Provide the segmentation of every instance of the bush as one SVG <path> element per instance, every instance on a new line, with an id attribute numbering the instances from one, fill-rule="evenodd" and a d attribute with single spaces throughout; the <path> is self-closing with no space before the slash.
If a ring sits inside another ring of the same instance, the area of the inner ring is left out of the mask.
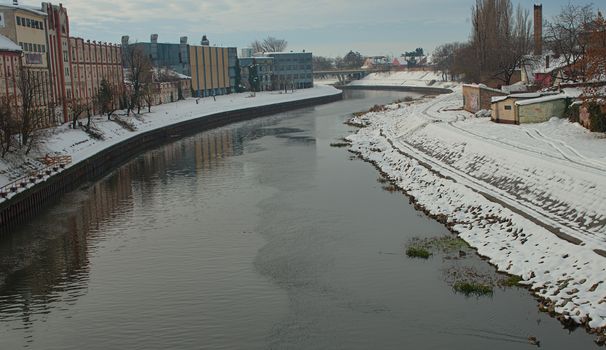
<path id="1" fill-rule="evenodd" d="M 507 278 L 503 280 L 499 281 L 499 285 L 503 286 L 504 287 L 513 287 L 517 285 L 523 280 L 520 276 L 512 275 Z"/>
<path id="2" fill-rule="evenodd" d="M 606 132 L 606 105 L 595 102 L 591 101 L 593 102 L 589 102 L 587 106 L 590 117 L 590 130 L 594 132 Z"/>
<path id="3" fill-rule="evenodd" d="M 417 258 L 428 259 L 432 254 L 424 248 L 411 246 L 412 247 L 408 247 L 406 251 L 406 255 L 411 258 Z"/>
<path id="4" fill-rule="evenodd" d="M 453 287 L 455 291 L 465 294 L 466 296 L 475 295 L 479 296 L 488 295 L 493 295 L 493 289 L 491 286 L 483 284 L 476 282 L 472 282 L 460 281 L 455 283 Z"/>

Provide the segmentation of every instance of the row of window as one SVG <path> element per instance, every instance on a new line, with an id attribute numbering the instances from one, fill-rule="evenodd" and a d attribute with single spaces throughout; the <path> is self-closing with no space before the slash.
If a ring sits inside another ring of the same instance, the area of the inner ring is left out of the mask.
<path id="1" fill-rule="evenodd" d="M 43 44 L 37 44 L 18 42 L 21 47 L 23 51 L 29 52 L 42 53 L 46 53 L 46 46 Z"/>
<path id="2" fill-rule="evenodd" d="M 20 25 L 26 27 L 42 30 L 44 30 L 44 22 L 39 21 L 21 17 L 20 16 L 16 16 L 17 21 L 17 25 Z"/>

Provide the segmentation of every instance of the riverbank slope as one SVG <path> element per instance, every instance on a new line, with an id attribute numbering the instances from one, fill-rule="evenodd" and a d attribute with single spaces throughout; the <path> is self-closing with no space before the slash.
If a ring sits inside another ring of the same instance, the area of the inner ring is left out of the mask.
<path id="1" fill-rule="evenodd" d="M 444 222 L 484 256 L 501 271 L 522 276 L 523 280 L 544 303 L 545 310 L 561 315 L 563 321 L 573 321 L 603 334 L 606 328 L 606 213 L 606 194 L 599 189 L 606 188 L 606 140 L 600 135 L 592 134 L 578 125 L 555 119 L 547 123 L 518 126 L 494 124 L 487 118 L 477 118 L 463 110 L 460 87 L 453 93 L 414 103 L 386 106 L 385 110 L 354 117 L 351 122 L 361 127 L 358 133 L 347 137 L 352 143 L 351 150 L 373 163 L 429 213 Z"/>

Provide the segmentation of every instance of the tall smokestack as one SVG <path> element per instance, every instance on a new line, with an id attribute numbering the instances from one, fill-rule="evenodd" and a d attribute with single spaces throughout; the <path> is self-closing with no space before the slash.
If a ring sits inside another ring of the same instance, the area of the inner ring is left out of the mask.
<path id="1" fill-rule="evenodd" d="M 542 10 L 542 6 L 543 5 L 539 4 L 534 6 L 534 41 L 535 41 L 534 45 L 535 47 L 534 52 L 535 56 L 541 56 L 543 49 L 542 44 L 543 46 L 543 27 Z"/>

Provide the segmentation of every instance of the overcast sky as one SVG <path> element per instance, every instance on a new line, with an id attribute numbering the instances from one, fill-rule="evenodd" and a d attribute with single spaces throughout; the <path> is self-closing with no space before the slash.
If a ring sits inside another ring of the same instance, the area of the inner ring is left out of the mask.
<path id="1" fill-rule="evenodd" d="M 199 43 L 202 35 L 207 33 L 212 45 L 246 47 L 252 40 L 270 35 L 289 41 L 289 50 L 307 50 L 323 56 L 342 56 L 350 50 L 358 51 L 365 55 L 396 55 L 422 46 L 428 52 L 441 43 L 467 40 L 470 30 L 470 9 L 475 0 L 180 0 L 176 1 L 158 0 L 61 0 L 70 15 L 70 34 L 88 39 L 119 43 L 121 35 L 129 35 L 131 40 L 148 41 L 151 33 L 158 33 L 160 42 L 178 42 L 180 36 L 189 36 L 189 43 Z M 543 0 L 544 16 L 548 18 L 559 12 L 562 5 L 567 4 L 569 0 Z M 514 0 L 514 4 L 520 1 L 525 8 L 532 9 L 535 0 Z M 571 0 L 576 4 L 586 4 L 591 1 Z M 21 0 L 21 3 L 32 4 L 39 2 Z"/>

